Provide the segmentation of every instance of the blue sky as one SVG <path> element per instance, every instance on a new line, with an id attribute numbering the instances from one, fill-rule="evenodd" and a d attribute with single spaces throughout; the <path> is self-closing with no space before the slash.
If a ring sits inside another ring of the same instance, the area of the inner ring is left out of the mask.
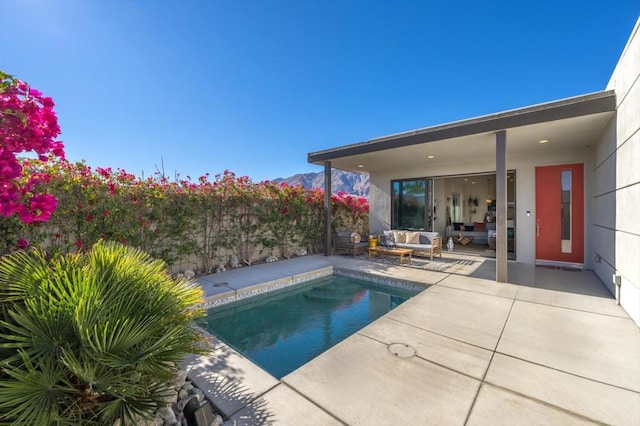
<path id="1" fill-rule="evenodd" d="M 540 1 L 311 1 L 250 1 L 0 0 L 0 68 L 26 81 L 54 99 L 68 158 L 73 161 L 86 160 L 89 165 L 124 169 L 137 175 L 153 173 L 163 160 L 166 174 L 196 177 L 208 172 L 214 175 L 228 169 L 257 181 L 322 169 L 306 163 L 307 153 L 399 132 L 587 93 L 604 89 L 640 12 L 639 0 Z"/>

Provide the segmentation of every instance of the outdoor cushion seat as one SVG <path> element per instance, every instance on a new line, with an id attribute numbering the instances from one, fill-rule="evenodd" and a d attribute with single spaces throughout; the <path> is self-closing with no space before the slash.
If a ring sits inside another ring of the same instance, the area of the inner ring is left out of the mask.
<path id="1" fill-rule="evenodd" d="M 368 243 L 361 241 L 360 235 L 349 231 L 340 231 L 334 234 L 334 254 L 348 254 L 355 256 L 364 252 L 368 248 Z"/>

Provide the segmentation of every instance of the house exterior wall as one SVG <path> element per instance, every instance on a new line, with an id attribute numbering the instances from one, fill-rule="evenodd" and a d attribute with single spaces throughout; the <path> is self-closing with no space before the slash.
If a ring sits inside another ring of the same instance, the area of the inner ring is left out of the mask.
<path id="1" fill-rule="evenodd" d="M 613 275 L 619 275 L 621 279 L 620 304 L 626 310 L 636 323 L 640 326 L 640 221 L 638 217 L 640 210 L 640 24 L 639 19 L 614 71 L 607 87 L 608 90 L 615 90 L 617 106 L 616 116 L 599 140 L 594 151 L 593 171 L 596 182 L 592 196 L 593 212 L 594 219 L 592 224 L 593 244 L 591 257 L 600 261 L 594 263 L 594 270 L 614 295 Z"/>
<path id="2" fill-rule="evenodd" d="M 594 271 L 614 295 L 616 291 L 612 275 L 620 276 L 621 281 L 620 304 L 640 327 L 640 221 L 638 217 L 640 210 L 640 19 L 639 18 L 607 86 L 607 90 L 614 90 L 616 95 L 616 113 L 600 135 L 591 135 L 582 148 L 563 150 L 553 147 L 553 140 L 548 144 L 549 150 L 540 150 L 539 155 L 509 156 L 509 131 L 507 131 L 507 170 L 516 170 L 516 261 L 535 264 L 535 220 L 536 216 L 535 195 L 535 167 L 582 162 L 585 166 L 585 267 Z M 419 168 L 370 173 L 370 233 L 378 233 L 390 227 L 391 211 L 391 180 L 408 178 L 435 177 L 491 172 L 495 171 L 495 158 L 477 160 L 461 158 L 457 163 L 426 162 Z M 434 197 L 440 199 L 438 216 L 443 217 L 444 202 L 447 196 L 446 191 L 436 184 Z M 436 223 L 436 230 L 443 233 L 444 219 Z M 488 135 L 477 135 L 482 138 Z"/>
<path id="3" fill-rule="evenodd" d="M 578 163 L 585 163 L 585 193 L 589 194 L 593 185 L 593 146 L 585 140 L 585 148 L 579 151 L 573 150 L 559 150 L 550 143 L 545 147 L 544 152 L 534 156 L 530 154 L 523 156 L 507 156 L 507 169 L 516 171 L 516 185 L 515 189 L 516 199 L 516 260 L 523 263 L 535 264 L 535 219 L 536 215 L 535 196 L 535 168 L 539 166 Z M 425 177 L 447 176 L 465 174 L 495 172 L 495 160 L 480 160 L 476 162 L 447 163 L 443 164 L 433 163 L 419 169 L 407 169 L 389 172 L 370 172 L 370 233 L 378 233 L 390 229 L 391 217 L 391 181 L 397 179 Z M 435 230 L 442 233 L 444 224 L 444 206 L 440 200 L 446 200 L 447 194 L 436 185 L 436 196 L 439 200 L 438 213 Z M 592 262 L 587 254 L 591 252 L 590 234 L 586 231 L 585 246 L 585 266 L 592 269 Z M 585 206 L 586 215 L 585 230 L 588 230 L 592 220 L 590 211 L 591 197 L 587 196 Z M 487 189 L 481 186 L 479 190 L 483 193 Z M 509 144 L 509 134 L 507 130 L 507 148 Z M 532 214 L 527 216 L 527 210 Z M 588 149 L 587 144 L 591 145 Z"/>

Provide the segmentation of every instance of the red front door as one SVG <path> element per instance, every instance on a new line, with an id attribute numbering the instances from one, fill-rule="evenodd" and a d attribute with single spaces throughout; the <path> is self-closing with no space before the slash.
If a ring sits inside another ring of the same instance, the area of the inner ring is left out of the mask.
<path id="1" fill-rule="evenodd" d="M 536 260 L 540 260 L 552 262 L 584 263 L 584 169 L 583 164 L 569 164 L 567 165 L 536 167 Z"/>

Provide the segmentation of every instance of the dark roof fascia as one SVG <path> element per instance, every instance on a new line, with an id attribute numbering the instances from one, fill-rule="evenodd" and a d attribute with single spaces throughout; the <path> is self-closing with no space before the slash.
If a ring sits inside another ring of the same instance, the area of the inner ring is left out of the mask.
<path id="1" fill-rule="evenodd" d="M 616 110 L 616 102 L 615 91 L 609 90 L 522 108 L 415 130 L 373 139 L 368 141 L 310 153 L 308 155 L 308 163 L 315 163 L 333 159 L 430 142 L 502 130 L 534 124 L 607 112 L 612 112 Z"/>

